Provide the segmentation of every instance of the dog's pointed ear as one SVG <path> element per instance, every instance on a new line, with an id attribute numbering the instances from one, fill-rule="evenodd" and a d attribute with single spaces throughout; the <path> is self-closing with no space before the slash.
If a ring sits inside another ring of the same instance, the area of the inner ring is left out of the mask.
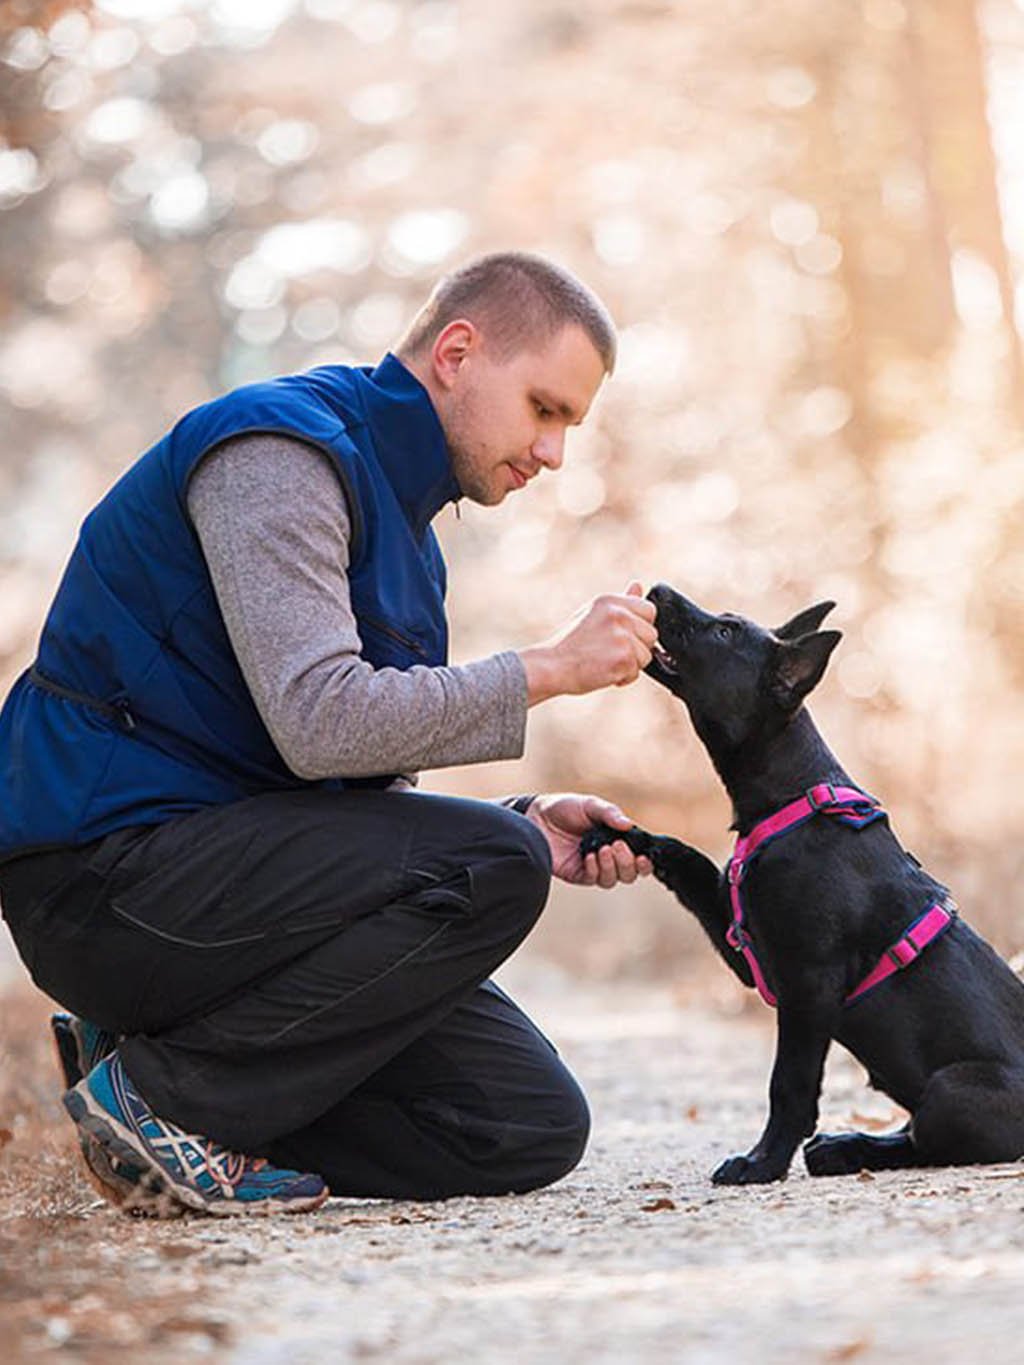
<path id="1" fill-rule="evenodd" d="M 801 636 L 818 630 L 823 620 L 835 608 L 835 601 L 824 601 L 800 612 L 789 621 L 774 631 L 775 636 L 781 640 L 795 640 Z"/>
<path id="2" fill-rule="evenodd" d="M 786 710 L 794 710 L 821 679 L 833 651 L 843 636 L 840 631 L 828 630 L 804 635 L 794 640 L 784 640 L 777 645 L 772 677 L 772 687 L 775 700 Z"/>

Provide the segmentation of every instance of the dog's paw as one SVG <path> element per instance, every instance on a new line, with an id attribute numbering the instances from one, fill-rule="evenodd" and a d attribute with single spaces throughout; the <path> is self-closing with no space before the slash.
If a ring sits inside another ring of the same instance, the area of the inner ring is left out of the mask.
<path id="1" fill-rule="evenodd" d="M 803 1145 L 804 1164 L 811 1176 L 831 1176 L 855 1174 L 864 1168 L 862 1145 L 858 1134 L 844 1134 L 832 1135 L 819 1133 Z"/>
<path id="2" fill-rule="evenodd" d="M 769 1183 L 786 1178 L 786 1168 L 780 1169 L 773 1163 L 753 1159 L 743 1155 L 737 1155 L 722 1162 L 712 1175 L 712 1182 L 717 1185 L 744 1185 Z"/>
<path id="3" fill-rule="evenodd" d="M 620 840 L 626 843 L 633 853 L 638 856 L 651 856 L 654 837 L 636 825 L 627 830 L 618 830 L 606 825 L 592 827 L 580 839 L 580 856 L 585 857 L 590 853 L 595 853 L 601 848 Z"/>

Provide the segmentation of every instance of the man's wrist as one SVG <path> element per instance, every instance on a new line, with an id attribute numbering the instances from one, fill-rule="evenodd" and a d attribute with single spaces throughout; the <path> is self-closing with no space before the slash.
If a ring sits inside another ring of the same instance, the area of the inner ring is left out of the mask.
<path id="1" fill-rule="evenodd" d="M 565 690 L 558 662 L 549 649 L 543 646 L 535 646 L 518 651 L 525 672 L 527 691 L 527 705 L 532 706 L 555 696 L 562 694 Z"/>

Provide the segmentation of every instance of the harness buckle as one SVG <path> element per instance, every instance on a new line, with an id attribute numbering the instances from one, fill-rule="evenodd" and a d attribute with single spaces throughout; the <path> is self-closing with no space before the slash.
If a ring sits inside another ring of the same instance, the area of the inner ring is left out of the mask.
<path id="1" fill-rule="evenodd" d="M 745 863 L 740 859 L 732 858 L 729 862 L 727 868 L 727 881 L 732 886 L 738 886 L 744 874 L 745 868 Z"/>
<path id="2" fill-rule="evenodd" d="M 893 963 L 897 969 L 901 970 L 910 965 L 922 953 L 923 949 L 908 933 L 885 951 L 886 955 Z"/>
<path id="3" fill-rule="evenodd" d="M 830 783 L 823 783 L 805 790 L 805 796 L 813 811 L 817 812 L 827 807 L 838 805 L 838 800 L 834 785 Z M 825 799 L 819 800 L 815 793 L 821 793 L 822 789 L 828 794 Z"/>
<path id="4" fill-rule="evenodd" d="M 736 951 L 741 952 L 753 942 L 741 925 L 734 920 L 729 926 L 726 932 L 726 942 Z"/>

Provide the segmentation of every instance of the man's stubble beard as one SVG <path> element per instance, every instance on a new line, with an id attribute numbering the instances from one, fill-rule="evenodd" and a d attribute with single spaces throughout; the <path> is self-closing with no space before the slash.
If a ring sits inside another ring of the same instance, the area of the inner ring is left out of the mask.
<path id="1" fill-rule="evenodd" d="M 466 420 L 466 405 L 456 404 L 445 427 L 445 437 L 453 472 L 462 494 L 472 502 L 485 506 L 495 506 L 503 501 L 507 490 L 499 485 L 499 467 L 476 459 L 472 452 L 473 438 L 464 434 L 473 425 Z"/>

